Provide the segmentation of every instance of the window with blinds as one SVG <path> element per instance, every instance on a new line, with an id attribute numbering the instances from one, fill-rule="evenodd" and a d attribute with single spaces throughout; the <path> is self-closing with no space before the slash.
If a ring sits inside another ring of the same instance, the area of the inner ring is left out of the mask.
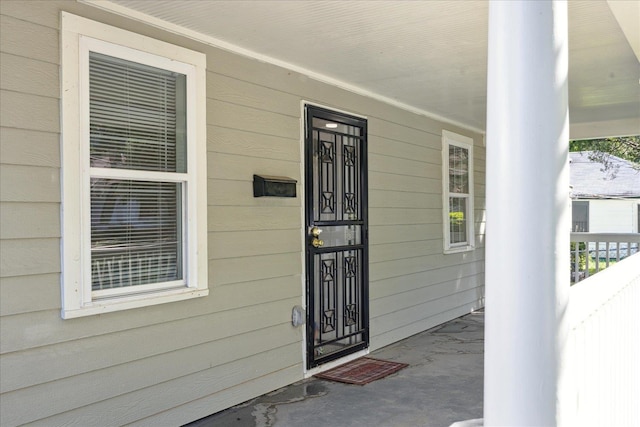
<path id="1" fill-rule="evenodd" d="M 178 176 L 186 171 L 185 88 L 185 75 L 128 61 L 94 52 L 89 53 L 89 93 L 91 234 L 91 286 L 93 291 L 150 284 L 180 281 L 183 277 L 182 254 L 182 197 L 184 181 Z M 118 169 L 118 178 L 113 177 L 110 169 Z"/>
<path id="2" fill-rule="evenodd" d="M 208 295 L 206 108 L 206 54 L 61 11 L 61 23 L 62 199 L 61 316 L 66 319 L 187 300 Z"/>
<path id="3" fill-rule="evenodd" d="M 442 150 L 443 160 L 443 198 L 444 248 L 445 252 L 454 252 L 472 249 L 474 245 L 473 202 L 473 169 L 472 165 L 473 151 L 473 142 L 470 138 L 443 130 L 443 146 Z"/>

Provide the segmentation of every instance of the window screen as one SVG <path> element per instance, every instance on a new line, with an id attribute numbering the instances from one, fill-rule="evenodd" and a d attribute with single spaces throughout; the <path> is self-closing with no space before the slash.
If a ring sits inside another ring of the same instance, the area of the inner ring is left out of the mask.
<path id="1" fill-rule="evenodd" d="M 572 201 L 572 232 L 589 232 L 589 201 Z"/>

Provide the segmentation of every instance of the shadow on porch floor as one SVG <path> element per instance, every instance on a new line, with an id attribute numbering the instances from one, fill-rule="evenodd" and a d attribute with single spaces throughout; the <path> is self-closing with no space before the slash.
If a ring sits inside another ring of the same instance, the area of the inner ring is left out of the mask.
<path id="1" fill-rule="evenodd" d="M 313 378 L 296 383 L 227 410 L 191 423 L 187 427 L 212 427 L 222 426 L 245 427 L 263 426 L 288 427 L 362 427 L 447 427 L 457 421 L 481 418 L 483 410 L 483 373 L 484 311 L 477 311 L 371 353 L 371 357 L 408 363 L 408 367 L 390 376 L 362 386 L 330 382 Z"/>

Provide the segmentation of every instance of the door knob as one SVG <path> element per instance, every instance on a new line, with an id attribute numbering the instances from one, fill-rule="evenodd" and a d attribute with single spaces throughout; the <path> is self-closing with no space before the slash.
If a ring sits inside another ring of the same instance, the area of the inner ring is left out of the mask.
<path id="1" fill-rule="evenodd" d="M 324 244 L 324 242 L 316 237 L 314 237 L 311 242 L 312 246 L 313 246 L 316 248 L 322 247 Z"/>
<path id="2" fill-rule="evenodd" d="M 310 230 L 310 235 L 315 238 L 318 238 L 322 232 L 322 230 L 315 226 Z"/>

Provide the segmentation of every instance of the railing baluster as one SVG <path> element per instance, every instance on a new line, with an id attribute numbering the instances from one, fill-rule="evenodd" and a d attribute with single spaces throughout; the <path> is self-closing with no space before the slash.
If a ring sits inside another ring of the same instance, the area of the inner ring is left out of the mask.
<path id="1" fill-rule="evenodd" d="M 576 232 L 571 234 L 571 242 L 575 247 L 570 251 L 572 283 L 576 283 L 592 275 L 590 269 L 594 272 L 598 272 L 610 267 L 613 264 L 621 261 L 627 257 L 639 252 L 640 240 L 640 233 L 598 233 Z M 580 249 L 583 244 L 584 248 Z"/>
<path id="2" fill-rule="evenodd" d="M 113 288 L 114 286 L 113 280 L 112 261 L 110 260 L 106 260 L 105 262 L 108 273 L 109 283 L 109 288 Z"/>
<path id="3" fill-rule="evenodd" d="M 590 257 L 590 253 L 589 249 L 590 243 L 588 240 L 585 243 L 585 278 L 588 278 L 590 274 L 589 273 L 590 269 L 589 265 Z"/>
<path id="4" fill-rule="evenodd" d="M 111 289 L 130 286 L 142 285 L 152 283 L 176 280 L 177 268 L 174 261 L 176 256 L 156 251 L 151 251 L 147 253 L 129 253 L 106 256 L 102 255 L 94 257 L 91 261 L 91 272 L 92 290 Z"/>

